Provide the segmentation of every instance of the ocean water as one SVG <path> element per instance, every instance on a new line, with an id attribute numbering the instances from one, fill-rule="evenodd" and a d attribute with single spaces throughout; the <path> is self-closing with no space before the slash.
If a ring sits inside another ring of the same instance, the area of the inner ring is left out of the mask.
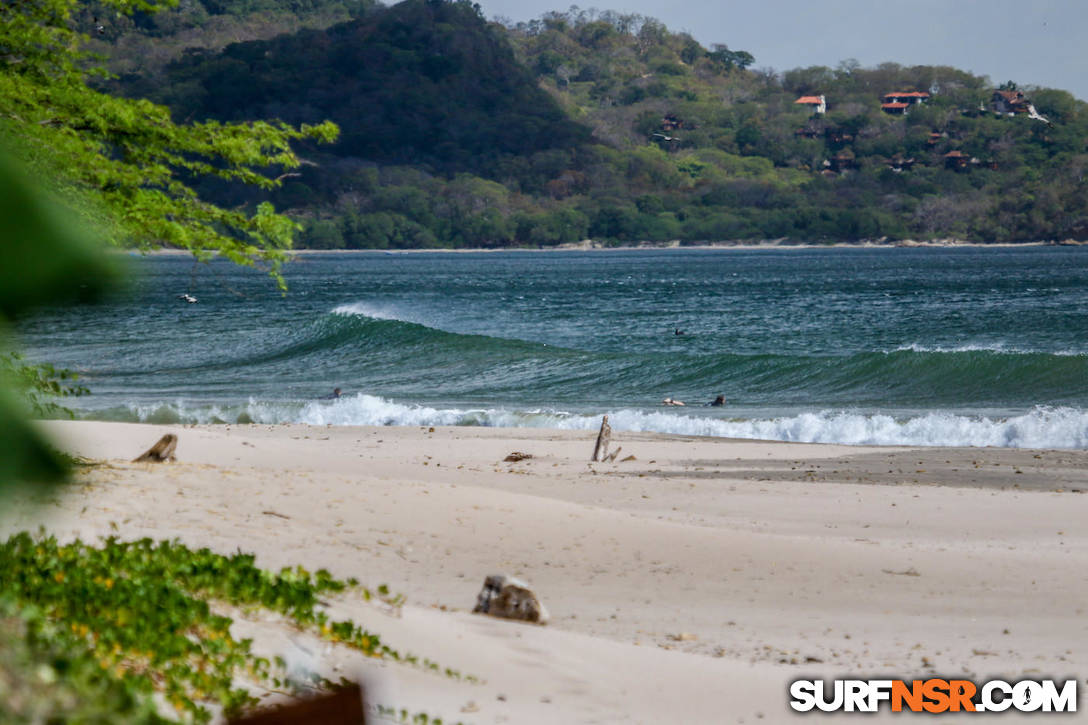
<path id="1" fill-rule="evenodd" d="M 595 429 L 603 412 L 618 430 L 836 443 L 1088 448 L 1088 247 L 985 248 L 878 248 L 459 253 L 418 254 L 369 252 L 302 256 L 285 268 L 290 291 L 282 296 L 264 274 L 219 262 L 200 266 L 181 256 L 131 257 L 127 272 L 131 282 L 104 305 L 47 310 L 16 326 L 29 356 L 79 371 L 93 395 L 71 401 L 80 418 L 159 422 L 297 422 L 340 425 L 480 425 Z M 726 407 L 705 407 L 718 393 L 727 396 Z M 319 400 L 336 386 L 344 390 L 339 400 Z M 687 402 L 686 407 L 663 407 L 666 396 Z M 200 301 L 190 305 L 176 296 L 187 291 Z"/>

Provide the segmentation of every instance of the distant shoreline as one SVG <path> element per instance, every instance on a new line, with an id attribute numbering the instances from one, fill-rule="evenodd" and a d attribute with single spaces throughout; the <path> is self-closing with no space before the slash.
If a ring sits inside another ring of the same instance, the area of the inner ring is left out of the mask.
<path id="1" fill-rule="evenodd" d="M 1088 246 L 1088 241 L 1066 240 L 1062 241 L 1004 242 L 985 243 L 954 240 L 921 241 L 913 240 L 903 240 L 896 242 L 840 242 L 828 244 L 804 243 L 795 244 L 776 241 L 758 242 L 727 242 L 684 245 L 676 243 L 654 244 L 645 243 L 611 246 L 592 241 L 565 244 L 551 247 L 447 248 L 407 249 L 314 249 L 306 248 L 286 250 L 287 254 L 293 256 L 297 255 L 375 253 L 390 254 L 413 254 L 531 252 L 617 252 L 666 250 L 687 251 L 744 251 L 778 249 L 787 250 L 839 249 L 850 248 L 881 249 L 904 248 L 1007 248 L 1053 246 Z M 181 249 L 158 249 L 139 253 L 148 256 L 190 255 L 190 251 Z M 117 250 L 124 253 L 138 252 L 131 249 Z"/>
<path id="2" fill-rule="evenodd" d="M 379 252 L 396 254 L 518 252 L 578 252 L 680 251 L 743 251 L 776 249 L 795 250 L 858 248 L 951 248 L 1053 246 L 1080 246 L 1088 244 L 1081 242 L 1060 242 L 986 243 L 950 241 L 924 242 L 907 240 L 895 243 L 863 242 L 823 244 L 803 243 L 796 244 L 775 242 L 755 243 L 712 243 L 687 245 L 673 244 L 635 244 L 608 246 L 598 242 L 566 244 L 553 247 L 527 248 L 523 247 L 501 248 L 472 248 L 450 249 L 445 248 L 381 250 L 369 249 L 345 250 L 328 250 L 306 249 L 291 250 L 292 254 L 343 253 L 354 252 Z"/>

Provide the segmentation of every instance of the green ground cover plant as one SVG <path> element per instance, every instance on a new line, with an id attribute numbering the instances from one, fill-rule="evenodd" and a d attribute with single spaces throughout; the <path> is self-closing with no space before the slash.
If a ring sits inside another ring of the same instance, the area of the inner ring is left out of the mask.
<path id="1" fill-rule="evenodd" d="M 82 645 L 77 636 L 48 619 L 39 607 L 18 606 L 11 597 L 4 595 L 0 599 L 0 720 L 7 723 L 76 722 L 92 724 L 149 725 L 172 722 L 158 713 L 153 700 L 136 684 L 101 666 L 92 652 Z"/>
<path id="2" fill-rule="evenodd" d="M 232 605 L 247 613 L 270 611 L 281 614 L 295 626 L 377 658 L 393 660 L 470 682 L 476 679 L 418 656 L 399 652 L 350 620 L 332 621 L 321 609 L 321 597 L 349 592 L 366 600 L 379 599 L 397 607 L 403 598 L 391 596 L 384 586 L 373 592 L 352 579 L 339 580 L 323 569 L 312 573 L 301 567 L 283 568 L 277 574 L 257 567 L 253 555 L 239 552 L 227 557 L 205 549 L 194 550 L 178 542 L 144 539 L 128 542 L 109 537 L 96 547 L 77 540 L 64 545 L 51 535 L 21 532 L 0 545 L 0 582 L 4 582 L 4 609 L 0 609 L 0 644 L 6 661 L 26 661 L 22 677 L 0 675 L 0 695 L 24 686 L 28 678 L 49 693 L 46 699 L 0 697 L 0 720 L 32 721 L 34 708 L 58 708 L 71 717 L 77 712 L 104 713 L 103 719 L 87 716 L 88 722 L 164 722 L 153 705 L 156 701 L 174 709 L 181 721 L 208 722 L 215 707 L 232 716 L 259 703 L 251 689 L 240 686 L 240 678 L 266 689 L 297 691 L 300 683 L 288 681 L 285 661 L 256 656 L 249 640 L 231 636 L 231 619 L 215 612 L 216 605 Z M 323 690 L 335 684 L 315 675 L 304 686 Z M 62 681 L 62 689 L 55 693 L 46 686 Z"/>

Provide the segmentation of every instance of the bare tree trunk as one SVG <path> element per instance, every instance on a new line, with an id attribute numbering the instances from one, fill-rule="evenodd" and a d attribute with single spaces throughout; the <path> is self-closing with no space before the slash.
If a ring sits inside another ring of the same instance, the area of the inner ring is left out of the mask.
<path id="1" fill-rule="evenodd" d="M 603 418 L 591 461 L 597 462 L 604 461 L 608 453 L 611 435 L 611 428 L 608 422 L 608 417 L 606 414 Z"/>

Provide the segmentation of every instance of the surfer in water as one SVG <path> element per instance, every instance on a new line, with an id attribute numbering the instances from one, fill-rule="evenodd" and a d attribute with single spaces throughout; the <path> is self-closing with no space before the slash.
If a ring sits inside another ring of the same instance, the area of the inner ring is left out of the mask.
<path id="1" fill-rule="evenodd" d="M 331 394 L 318 398 L 321 400 L 335 400 L 341 398 L 341 388 L 336 387 Z"/>
<path id="2" fill-rule="evenodd" d="M 706 404 L 706 406 L 711 407 L 720 407 L 724 406 L 726 402 L 724 394 L 719 394 L 713 401 Z"/>
<path id="3" fill-rule="evenodd" d="M 686 334 L 686 332 L 678 328 L 675 328 L 674 333 L 675 336 L 682 336 Z"/>

